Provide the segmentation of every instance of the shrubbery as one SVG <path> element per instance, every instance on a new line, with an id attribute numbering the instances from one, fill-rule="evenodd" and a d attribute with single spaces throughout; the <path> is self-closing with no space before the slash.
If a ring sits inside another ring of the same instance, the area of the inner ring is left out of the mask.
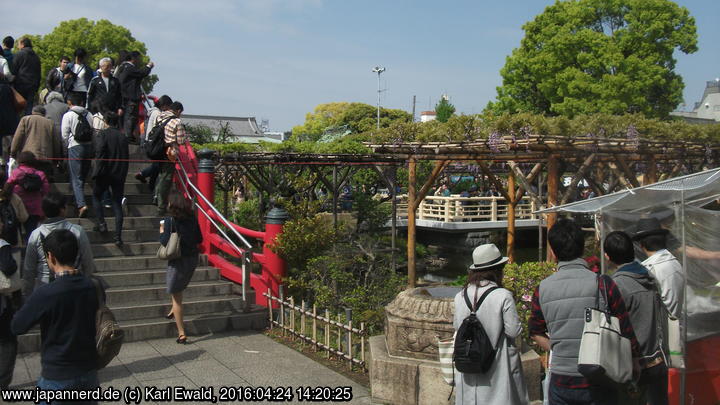
<path id="1" fill-rule="evenodd" d="M 320 308 L 336 313 L 344 312 L 345 308 L 352 308 L 354 323 L 364 322 L 371 334 L 381 333 L 384 314 L 383 309 L 405 285 L 406 277 L 397 273 L 392 266 L 391 253 L 388 249 L 387 239 L 380 234 L 382 224 L 387 221 L 389 213 L 363 198 L 363 204 L 367 204 L 364 222 L 359 223 L 360 233 L 340 223 L 336 229 L 329 218 L 318 213 L 321 203 L 304 201 L 287 207 L 292 219 L 286 223 L 283 231 L 272 248 L 288 263 L 288 277 L 285 281 L 288 287 L 288 292 L 298 302 L 303 299 L 308 303 L 314 303 Z"/>

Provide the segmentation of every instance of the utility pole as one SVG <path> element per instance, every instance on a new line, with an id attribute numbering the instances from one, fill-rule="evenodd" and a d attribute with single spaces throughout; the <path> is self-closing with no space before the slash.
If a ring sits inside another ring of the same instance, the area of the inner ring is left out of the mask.
<path id="1" fill-rule="evenodd" d="M 380 74 L 386 70 L 385 67 L 376 66 L 372 71 L 373 72 L 377 73 L 378 77 L 378 87 L 377 94 L 378 92 L 377 103 L 377 127 L 379 130 L 380 126 L 380 96 L 381 92 L 380 83 Z"/>
<path id="2" fill-rule="evenodd" d="M 413 95 L 412 108 L 412 122 L 415 122 L 416 104 L 416 95 Z"/>

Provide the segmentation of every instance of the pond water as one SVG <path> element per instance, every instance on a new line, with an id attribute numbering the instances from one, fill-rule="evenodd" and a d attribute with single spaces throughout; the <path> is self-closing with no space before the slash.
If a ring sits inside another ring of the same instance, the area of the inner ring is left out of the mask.
<path id="1" fill-rule="evenodd" d="M 453 281 L 459 276 L 467 274 L 467 269 L 472 263 L 472 254 L 473 248 L 460 250 L 456 247 L 440 246 L 436 255 L 447 260 L 445 265 L 437 269 L 419 271 L 418 276 L 426 281 L 444 283 Z M 523 247 L 515 249 L 515 256 L 518 263 L 534 261 L 538 261 L 538 251 L 537 247 Z M 543 251 L 543 258 L 546 253 Z"/>

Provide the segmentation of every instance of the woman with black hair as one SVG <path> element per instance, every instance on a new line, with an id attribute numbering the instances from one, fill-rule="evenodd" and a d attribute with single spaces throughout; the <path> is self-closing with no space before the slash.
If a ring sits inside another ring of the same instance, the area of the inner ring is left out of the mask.
<path id="1" fill-rule="evenodd" d="M 179 344 L 185 344 L 187 340 L 183 323 L 182 293 L 189 283 L 198 264 L 199 256 L 198 244 L 203 240 L 199 225 L 192 206 L 192 202 L 177 192 L 170 193 L 167 209 L 169 214 L 160 222 L 160 242 L 163 246 L 167 245 L 173 232 L 177 232 L 180 239 L 180 248 L 181 256 L 176 259 L 169 260 L 166 278 L 167 292 L 172 296 L 172 308 L 167 318 L 174 319 L 178 330 L 178 337 L 176 341 Z"/>
<path id="2" fill-rule="evenodd" d="M 473 306 L 489 291 L 476 314 L 496 352 L 492 364 L 486 373 L 480 374 L 456 372 L 457 391 L 455 405 L 478 404 L 501 404 L 516 405 L 529 403 L 527 391 L 524 384 L 519 351 L 514 341 L 521 333 L 521 326 L 512 294 L 509 290 L 502 288 L 503 270 L 508 258 L 503 256 L 494 244 L 486 244 L 477 247 L 473 253 L 473 264 L 469 267 L 467 283 L 461 292 L 456 295 L 454 301 L 455 310 L 453 325 L 456 331 L 460 328 L 464 319 L 472 313 L 466 301 L 466 296 Z"/>

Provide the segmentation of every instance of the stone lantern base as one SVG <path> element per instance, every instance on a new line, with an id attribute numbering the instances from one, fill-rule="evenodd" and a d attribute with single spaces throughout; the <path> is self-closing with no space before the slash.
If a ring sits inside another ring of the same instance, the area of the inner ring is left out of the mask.
<path id="1" fill-rule="evenodd" d="M 444 382 L 439 362 L 421 359 L 391 357 L 388 352 L 384 334 L 369 338 L 370 352 L 370 380 L 373 403 L 408 405 L 432 405 L 452 403 L 447 401 L 452 387 Z"/>

